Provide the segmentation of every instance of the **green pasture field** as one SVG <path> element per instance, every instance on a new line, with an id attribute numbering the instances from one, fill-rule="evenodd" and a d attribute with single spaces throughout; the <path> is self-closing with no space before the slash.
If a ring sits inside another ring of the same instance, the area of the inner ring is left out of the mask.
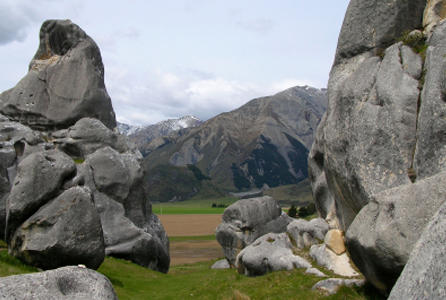
<path id="1" fill-rule="evenodd" d="M 214 200 L 189 200 L 178 202 L 174 202 L 152 203 L 152 209 L 154 213 L 158 215 L 167 214 L 222 214 L 225 208 L 226 207 L 212 207 L 212 203 L 216 203 L 217 205 L 222 204 L 228 206 L 236 202 L 238 198 L 233 197 L 229 198 L 221 198 Z"/>

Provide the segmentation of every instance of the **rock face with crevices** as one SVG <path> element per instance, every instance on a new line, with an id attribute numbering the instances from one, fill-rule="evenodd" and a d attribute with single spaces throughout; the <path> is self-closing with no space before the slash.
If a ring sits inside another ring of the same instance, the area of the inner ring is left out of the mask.
<path id="1" fill-rule="evenodd" d="M 391 292 L 388 300 L 435 299 L 440 299 L 444 297 L 446 284 L 446 255 L 445 251 L 446 237 L 445 231 L 446 225 L 446 206 L 444 203 L 433 217 L 425 229 L 410 255 L 409 259 L 402 273 Z"/>
<path id="2" fill-rule="evenodd" d="M 112 130 L 116 126 L 115 115 L 112 107 L 111 100 L 106 90 L 104 82 L 104 68 L 99 48 L 96 44 L 80 27 L 68 20 L 49 20 L 43 23 L 40 32 L 40 45 L 34 57 L 30 63 L 27 75 L 13 88 L 0 94 L 0 112 L 21 123 L 40 130 L 51 130 L 67 128 L 83 117 L 93 117 L 99 120 Z"/>
<path id="3" fill-rule="evenodd" d="M 42 25 L 40 46 L 30 65 L 29 73 L 12 89 L 0 94 L 0 150 L 0 237 L 7 241 L 10 253 L 25 262 L 43 269 L 51 269 L 69 265 L 83 264 L 90 268 L 97 269 L 106 255 L 123 258 L 160 272 L 167 272 L 170 264 L 169 240 L 159 219 L 153 214 L 147 191 L 147 185 L 142 157 L 134 144 L 117 130 L 115 116 L 104 83 L 104 71 L 99 49 L 92 39 L 76 25 L 68 21 L 49 20 Z"/>
<path id="4" fill-rule="evenodd" d="M 346 246 L 354 262 L 369 281 L 387 296 L 409 258 L 410 253 L 420 237 L 426 225 L 446 198 L 445 192 L 442 186 L 446 155 L 444 88 L 446 84 L 444 75 L 446 48 L 445 2 L 420 0 L 404 1 L 378 1 L 352 0 L 349 5 L 339 37 L 337 50 L 328 85 L 329 102 L 327 111 L 320 124 L 309 158 L 309 168 L 315 202 L 320 216 L 326 219 L 332 229 L 339 229 L 346 232 Z"/>

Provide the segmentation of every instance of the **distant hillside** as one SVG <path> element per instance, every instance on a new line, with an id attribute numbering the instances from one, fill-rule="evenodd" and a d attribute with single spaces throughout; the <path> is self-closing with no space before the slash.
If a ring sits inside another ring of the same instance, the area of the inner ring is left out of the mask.
<path id="1" fill-rule="evenodd" d="M 146 174 L 149 185 L 149 191 L 148 191 L 150 202 L 184 201 L 193 197 L 206 198 L 218 198 L 227 196 L 227 193 L 214 185 L 212 181 L 193 166 L 180 167 L 169 165 L 159 165 L 148 170 Z"/>
<path id="2" fill-rule="evenodd" d="M 325 89 L 318 89 L 307 86 L 303 87 L 294 87 L 272 96 L 255 99 L 233 111 L 221 114 L 196 127 L 173 132 L 171 135 L 156 138 L 142 148 L 148 170 L 160 164 L 168 164 L 178 166 L 195 165 L 206 175 L 212 178 L 217 185 L 227 190 L 238 191 L 249 190 L 254 188 L 271 187 L 296 183 L 308 177 L 307 155 L 314 139 L 314 134 L 327 105 L 327 94 Z"/>
<path id="3" fill-rule="evenodd" d="M 299 207 L 306 206 L 312 202 L 313 202 L 312 192 L 311 188 L 311 184 L 308 178 L 296 184 L 289 185 L 273 188 L 263 192 L 263 195 L 273 197 L 282 206 L 289 206 L 293 204 Z"/>

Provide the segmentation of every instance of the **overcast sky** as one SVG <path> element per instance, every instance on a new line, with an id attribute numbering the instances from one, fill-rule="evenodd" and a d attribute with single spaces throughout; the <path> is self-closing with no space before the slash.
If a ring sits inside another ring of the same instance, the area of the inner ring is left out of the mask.
<path id="1" fill-rule="evenodd" d="M 230 111 L 257 97 L 271 95 L 295 85 L 308 85 L 319 88 L 326 87 L 341 25 L 349 0 L 302 1 L 304 0 L 130 0 L 123 1 L 87 0 L 0 0 L 0 92 L 13 87 L 26 73 L 30 61 L 37 49 L 40 25 L 47 19 L 70 19 L 90 35 L 100 47 L 105 68 L 105 80 L 118 121 L 136 125 L 152 124 L 170 118 L 177 118 L 187 114 L 192 114 L 201 119 L 206 120 L 222 112 Z"/>

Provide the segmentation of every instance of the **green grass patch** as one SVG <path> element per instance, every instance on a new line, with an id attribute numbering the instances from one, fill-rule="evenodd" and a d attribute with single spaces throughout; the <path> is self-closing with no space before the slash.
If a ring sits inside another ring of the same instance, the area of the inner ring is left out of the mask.
<path id="1" fill-rule="evenodd" d="M 176 206 L 171 206 L 163 204 L 162 205 L 158 204 L 153 204 L 152 207 L 153 212 L 158 215 L 175 214 L 222 214 L 224 210 L 224 208 L 201 207 Z"/>
<path id="2" fill-rule="evenodd" d="M 222 214 L 225 208 L 223 207 L 212 207 L 212 203 L 224 204 L 225 206 L 229 206 L 238 200 L 238 198 L 230 197 L 232 198 L 226 198 L 203 200 L 189 200 L 178 202 L 174 202 L 152 203 L 152 209 L 154 213 L 158 215 L 169 214 Z"/>
<path id="3" fill-rule="evenodd" d="M 259 277 L 249 277 L 237 273 L 235 269 L 219 270 L 213 270 L 209 267 L 216 261 L 203 262 L 172 267 L 168 274 L 162 274 L 138 266 L 127 261 L 111 258 L 107 258 L 98 271 L 110 278 L 120 299 L 219 299 L 223 300 L 230 299 L 243 299 L 239 295 L 243 295 L 249 299 L 375 299 L 372 295 L 366 294 L 366 290 L 360 287 L 342 288 L 338 294 L 327 297 L 323 292 L 310 290 L 312 286 L 322 279 L 315 276 L 304 274 L 305 270 L 299 270 L 275 272 Z"/>
<path id="4" fill-rule="evenodd" d="M 369 285 L 362 287 L 342 287 L 336 295 L 326 296 L 323 292 L 310 290 L 312 286 L 322 279 L 312 275 L 306 275 L 304 269 L 289 271 L 274 272 L 260 277 L 249 277 L 239 274 L 234 269 L 220 270 L 209 269 L 215 261 L 202 262 L 171 267 L 168 274 L 159 273 L 127 261 L 110 257 L 106 257 L 98 271 L 108 277 L 113 285 L 120 300 L 158 299 L 249 299 L 384 299 Z M 38 272 L 36 268 L 29 267 L 22 262 L 8 255 L 7 250 L 2 250 L 0 254 L 0 277 L 27 273 Z M 199 238 L 208 239 L 215 238 L 215 236 L 204 236 Z M 180 237 L 184 239 L 197 239 L 197 237 Z M 0 241 L 0 246 L 6 245 Z"/>
<path id="5" fill-rule="evenodd" d="M 39 270 L 38 269 L 27 265 L 21 261 L 9 255 L 7 250 L 4 250 L 0 251 L 0 277 L 3 277 L 13 275 L 24 274 L 29 273 L 36 272 Z M 4 244 L 3 240 L 1 244 Z"/>

